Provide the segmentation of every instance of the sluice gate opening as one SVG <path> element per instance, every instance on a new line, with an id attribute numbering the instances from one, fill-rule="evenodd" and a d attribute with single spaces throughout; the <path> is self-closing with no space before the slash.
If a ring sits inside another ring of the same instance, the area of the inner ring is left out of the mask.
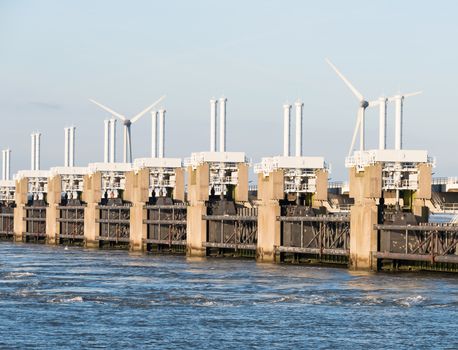
<path id="1" fill-rule="evenodd" d="M 223 200 L 213 201 L 207 202 L 207 214 L 202 217 L 206 221 L 207 231 L 207 235 L 206 240 L 203 244 L 209 256 L 226 256 L 249 257 L 255 257 L 258 236 L 257 223 L 257 208 L 253 208 L 245 207 L 232 201 L 223 199 Z"/>
<path id="2" fill-rule="evenodd" d="M 143 241 L 146 245 L 147 251 L 176 253 L 185 254 L 186 250 L 187 207 L 185 203 L 181 202 L 173 204 L 172 198 L 168 198 L 169 204 L 149 204 L 145 206 L 146 212 L 146 219 L 142 222 L 147 225 L 146 239 Z"/>
<path id="3" fill-rule="evenodd" d="M 280 245 L 276 247 L 277 260 L 282 262 L 297 263 L 315 263 L 338 264 L 347 265 L 349 261 L 350 247 L 350 220 L 348 216 L 344 215 L 338 215 L 320 214 L 320 212 L 326 212 L 304 206 L 284 205 L 281 208 L 281 215 L 277 219 L 280 223 Z"/>
<path id="4" fill-rule="evenodd" d="M 84 213 L 85 205 L 81 201 L 77 200 L 72 200 L 58 206 L 57 208 L 59 212 L 58 221 L 58 234 L 57 241 L 60 243 L 64 243 L 79 244 L 84 245 Z"/>
<path id="5" fill-rule="evenodd" d="M 7 239 L 9 240 L 14 238 L 14 208 L 12 205 L 4 204 L 0 204 L 0 238 Z"/>
<path id="6" fill-rule="evenodd" d="M 415 225 L 387 224 L 376 225 L 375 228 L 378 233 L 378 251 L 373 254 L 374 258 L 378 259 L 378 268 L 382 270 L 421 270 L 444 271 L 458 271 L 458 225 L 454 224 L 424 223 Z"/>
<path id="7" fill-rule="evenodd" d="M 110 199 L 97 206 L 99 213 L 99 217 L 96 221 L 99 225 L 99 235 L 97 238 L 101 247 L 129 247 L 130 237 L 130 212 L 131 204 L 122 201 L 122 200 L 118 198 L 116 199 Z"/>
<path id="8" fill-rule="evenodd" d="M 25 214 L 24 218 L 25 224 L 25 230 L 23 233 L 22 240 L 25 242 L 46 243 L 47 234 L 46 231 L 46 219 L 47 205 L 44 200 L 33 200 L 27 204 L 24 208 Z"/>

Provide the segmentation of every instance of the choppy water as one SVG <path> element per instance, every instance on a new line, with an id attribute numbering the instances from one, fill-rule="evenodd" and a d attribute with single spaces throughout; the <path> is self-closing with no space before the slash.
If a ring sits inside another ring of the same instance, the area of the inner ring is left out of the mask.
<path id="1" fill-rule="evenodd" d="M 453 275 L 421 274 L 378 274 L 349 272 L 345 269 L 257 264 L 251 261 L 219 260 L 188 260 L 183 257 L 134 255 L 119 251 L 102 251 L 35 245 L 0 243 L 0 348 L 37 348 L 50 349 L 85 348 L 193 348 L 257 348 L 354 348 L 458 348 L 458 278 Z"/>

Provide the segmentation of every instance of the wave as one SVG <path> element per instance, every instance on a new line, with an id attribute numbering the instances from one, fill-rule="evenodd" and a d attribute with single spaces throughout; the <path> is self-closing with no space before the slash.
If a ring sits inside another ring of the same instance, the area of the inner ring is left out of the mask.
<path id="1" fill-rule="evenodd" d="M 426 300 L 427 302 L 427 298 L 420 295 L 416 295 L 418 296 L 413 296 L 395 299 L 394 298 L 394 303 L 400 306 L 407 307 L 417 306 L 423 304 Z"/>
<path id="2" fill-rule="evenodd" d="M 35 276 L 35 274 L 30 272 L 10 272 L 5 275 L 5 278 L 10 279 L 18 278 L 27 277 Z"/>
<path id="3" fill-rule="evenodd" d="M 84 301 L 83 297 L 79 296 L 74 296 L 76 297 L 66 298 L 54 298 L 47 301 L 49 303 L 79 303 L 84 302 Z"/>

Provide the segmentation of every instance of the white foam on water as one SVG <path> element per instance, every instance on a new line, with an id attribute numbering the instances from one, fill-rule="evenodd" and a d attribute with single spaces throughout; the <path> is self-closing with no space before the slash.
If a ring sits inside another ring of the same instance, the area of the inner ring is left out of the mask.
<path id="1" fill-rule="evenodd" d="M 77 297 L 67 298 L 54 298 L 48 301 L 50 303 L 77 303 L 84 302 L 83 298 L 80 296 L 75 296 Z"/>
<path id="2" fill-rule="evenodd" d="M 35 274 L 30 272 L 10 272 L 4 277 L 7 278 L 17 278 L 28 277 L 35 276 Z"/>
<path id="3" fill-rule="evenodd" d="M 394 302 L 399 305 L 405 307 L 409 307 L 416 306 L 421 304 L 427 300 L 427 298 L 420 295 L 416 295 L 418 296 L 411 296 L 403 298 L 394 299 Z"/>

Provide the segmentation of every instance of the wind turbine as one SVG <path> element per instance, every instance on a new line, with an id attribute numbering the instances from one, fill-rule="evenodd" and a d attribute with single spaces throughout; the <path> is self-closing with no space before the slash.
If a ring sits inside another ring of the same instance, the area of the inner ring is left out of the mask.
<path id="1" fill-rule="evenodd" d="M 395 103 L 395 150 L 402 150 L 402 135 L 403 113 L 403 108 L 404 98 L 418 95 L 422 93 L 422 91 L 418 91 L 413 93 L 403 94 L 399 93 L 396 95 L 388 98 L 388 101 L 392 102 L 393 100 Z"/>
<path id="2" fill-rule="evenodd" d="M 117 117 L 123 121 L 124 127 L 123 140 L 124 144 L 123 155 L 123 159 L 124 163 L 132 162 L 132 156 L 131 133 L 131 125 L 138 121 L 139 119 L 163 100 L 166 96 L 164 95 L 155 102 L 136 115 L 129 119 L 122 114 L 118 113 L 113 110 L 94 100 L 90 99 L 88 100 L 90 101 L 106 111 Z"/>
<path id="3" fill-rule="evenodd" d="M 357 118 L 351 144 L 348 155 L 350 156 L 353 150 L 356 139 L 357 134 L 359 128 L 360 134 L 360 151 L 364 151 L 365 135 L 364 136 L 365 129 L 365 111 L 367 107 L 372 107 L 378 105 L 380 101 L 367 101 L 364 97 L 334 65 L 329 59 L 325 59 L 326 61 L 336 73 L 343 81 L 356 97 L 359 102 L 359 106 L 357 114 Z"/>

